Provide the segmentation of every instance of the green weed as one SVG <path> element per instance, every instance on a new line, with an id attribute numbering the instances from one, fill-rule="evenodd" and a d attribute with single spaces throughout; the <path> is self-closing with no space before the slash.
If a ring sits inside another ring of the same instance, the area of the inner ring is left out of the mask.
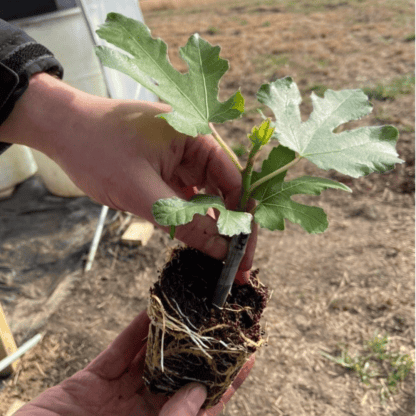
<path id="1" fill-rule="evenodd" d="M 211 26 L 207 29 L 207 33 L 211 35 L 214 35 L 219 33 L 219 29 L 217 27 Z"/>
<path id="2" fill-rule="evenodd" d="M 322 68 L 328 67 L 330 64 L 331 63 L 327 60 L 325 59 L 319 59 L 317 62 L 318 66 Z"/>
<path id="3" fill-rule="evenodd" d="M 322 84 L 313 84 L 309 89 L 310 92 L 315 92 L 315 94 L 323 98 L 325 91 L 329 88 Z"/>
<path id="4" fill-rule="evenodd" d="M 371 99 L 374 99 L 380 101 L 391 100 L 396 98 L 400 95 L 413 93 L 415 85 L 415 74 L 409 74 L 394 79 L 388 83 L 380 83 L 375 86 L 371 87 L 364 87 L 363 90 L 366 95 Z"/>
<path id="5" fill-rule="evenodd" d="M 404 38 L 404 41 L 409 42 L 415 41 L 415 34 L 413 33 L 411 34 L 410 34 Z"/>
<path id="6" fill-rule="evenodd" d="M 380 400 L 384 402 L 392 395 L 397 393 L 399 385 L 403 382 L 413 367 L 414 362 L 408 354 L 403 354 L 397 351 L 390 351 L 388 347 L 389 345 L 389 340 L 387 335 L 382 336 L 376 333 L 373 338 L 366 342 L 364 346 L 364 350 L 362 354 L 351 355 L 346 347 L 342 348 L 340 356 L 336 357 L 330 355 L 324 352 L 320 352 L 324 357 L 337 364 L 357 374 L 362 382 L 366 385 L 379 391 Z"/>
<path id="7" fill-rule="evenodd" d="M 287 55 L 283 54 L 276 55 L 272 54 L 261 54 L 253 59 L 254 66 L 255 64 L 256 71 L 262 73 L 267 76 L 273 73 L 277 69 L 289 65 L 289 58 Z"/>

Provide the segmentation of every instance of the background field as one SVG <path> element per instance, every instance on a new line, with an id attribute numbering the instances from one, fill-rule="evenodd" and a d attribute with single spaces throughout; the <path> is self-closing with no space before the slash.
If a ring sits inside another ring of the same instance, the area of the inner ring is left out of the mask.
<path id="1" fill-rule="evenodd" d="M 347 127 L 393 123 L 400 131 L 398 150 L 405 163 L 390 173 L 352 180 L 331 172 L 321 172 L 304 162 L 298 165 L 293 175 L 317 174 L 343 181 L 353 189 L 353 194 L 327 191 L 321 198 L 305 197 L 300 200 L 320 206 L 327 211 L 331 227 L 325 234 L 310 236 L 289 222 L 284 233 L 260 231 L 254 267 L 261 269 L 260 278 L 275 292 L 264 317 L 269 339 L 268 346 L 258 352 L 255 368 L 222 415 L 291 416 L 306 415 L 333 416 L 414 415 L 414 367 L 394 394 L 388 394 L 389 374 L 394 374 L 387 359 L 371 361 L 378 374 L 368 377 L 369 385 L 363 383 L 356 371 L 340 366 L 322 355 L 360 357 L 368 353 L 367 343 L 378 334 L 389 337 L 388 351 L 414 359 L 414 2 L 405 0 L 239 1 L 142 0 L 141 4 L 145 19 L 153 34 L 167 42 L 172 63 L 180 70 L 186 70 L 185 64 L 179 59 L 178 50 L 195 31 L 213 44 L 222 45 L 221 57 L 230 60 L 230 70 L 223 78 L 220 95 L 226 97 L 239 88 L 246 99 L 246 118 L 218 127 L 221 136 L 238 151 L 254 123 L 260 122 L 255 96 L 260 84 L 289 75 L 296 81 L 303 95 L 302 111 L 305 120 L 311 110 L 310 93 L 322 94 L 327 89 L 364 88 L 371 98 L 374 108 L 372 115 Z M 59 286 L 50 293 L 35 293 L 27 297 L 26 309 L 10 301 L 5 308 L 20 343 L 36 330 L 47 332 L 43 341 L 25 357 L 16 376 L 4 382 L 0 395 L 0 413 L 5 411 L 15 398 L 28 400 L 82 368 L 116 336 L 146 304 L 147 291 L 164 260 L 163 252 L 171 244 L 167 236 L 157 230 L 146 248 L 121 246 L 116 235 L 116 222 L 108 227 L 92 272 L 83 277 L 80 266 L 83 253 L 78 243 L 78 257 L 71 257 L 74 265 L 62 271 Z M 80 226 L 93 232 L 94 218 L 87 219 Z M 47 236 L 33 236 L 39 247 Z M 2 253 L 14 249 L 13 239 Z M 68 228 L 66 236 L 71 239 L 75 228 Z M 54 247 L 45 244 L 48 256 Z"/>

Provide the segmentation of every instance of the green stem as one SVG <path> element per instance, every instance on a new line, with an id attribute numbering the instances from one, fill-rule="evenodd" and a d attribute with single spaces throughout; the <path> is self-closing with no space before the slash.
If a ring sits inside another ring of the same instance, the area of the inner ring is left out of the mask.
<path id="1" fill-rule="evenodd" d="M 246 211 L 246 207 L 250 196 L 250 190 L 252 172 L 253 170 L 255 157 L 259 150 L 261 146 L 254 146 L 250 152 L 246 166 L 243 172 L 242 183 L 242 194 L 240 200 L 240 205 L 239 207 L 240 211 Z"/>
<path id="2" fill-rule="evenodd" d="M 256 182 L 251 185 L 248 191 L 249 195 L 259 186 L 276 176 L 292 167 L 298 163 L 302 158 L 302 156 L 297 156 L 294 160 L 282 167 L 274 171 L 260 179 Z"/>
<path id="3" fill-rule="evenodd" d="M 245 253 L 246 246 L 249 239 L 250 235 L 241 233 L 232 237 L 227 255 L 219 278 L 213 295 L 212 305 L 214 309 L 221 309 L 224 305 L 229 294 L 242 259 Z M 235 155 L 222 140 L 211 124 L 210 126 L 213 132 L 214 137 L 225 151 L 242 174 L 242 186 L 238 210 L 243 212 L 245 211 L 249 195 L 248 191 L 250 186 L 255 154 L 258 152 L 258 149 L 252 149 L 245 169 L 242 168 Z"/>
<path id="4" fill-rule="evenodd" d="M 243 173 L 243 168 L 239 162 L 237 157 L 230 147 L 225 143 L 212 124 L 213 123 L 209 123 L 210 128 L 211 128 L 214 139 L 216 140 L 225 152 L 229 157 L 235 166 L 236 166 L 240 173 Z"/>

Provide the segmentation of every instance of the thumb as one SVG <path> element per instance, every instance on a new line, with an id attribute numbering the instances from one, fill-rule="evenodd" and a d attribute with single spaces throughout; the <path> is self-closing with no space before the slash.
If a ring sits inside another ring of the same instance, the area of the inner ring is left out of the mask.
<path id="1" fill-rule="evenodd" d="M 207 396 L 206 388 L 202 384 L 192 383 L 179 390 L 172 398 L 168 400 L 160 411 L 159 416 L 197 416 L 197 415 Z"/>
<path id="2" fill-rule="evenodd" d="M 252 232 L 249 238 L 244 256 L 240 264 L 239 269 L 236 275 L 235 280 L 238 284 L 247 284 L 249 281 L 250 271 L 252 267 L 255 252 L 257 241 L 258 225 L 255 223 L 253 223 Z"/>

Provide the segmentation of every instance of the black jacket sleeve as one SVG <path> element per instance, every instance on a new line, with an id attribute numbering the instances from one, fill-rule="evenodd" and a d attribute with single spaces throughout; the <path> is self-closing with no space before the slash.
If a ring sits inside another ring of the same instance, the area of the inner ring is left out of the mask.
<path id="1" fill-rule="evenodd" d="M 23 94 L 28 86 L 31 75 L 40 72 L 48 72 L 63 78 L 63 69 L 61 65 L 47 48 L 38 43 L 19 28 L 5 21 L 0 19 L 0 124 L 3 123 L 12 111 L 16 102 Z M 0 154 L 11 145 L 4 143 L 0 143 Z"/>

